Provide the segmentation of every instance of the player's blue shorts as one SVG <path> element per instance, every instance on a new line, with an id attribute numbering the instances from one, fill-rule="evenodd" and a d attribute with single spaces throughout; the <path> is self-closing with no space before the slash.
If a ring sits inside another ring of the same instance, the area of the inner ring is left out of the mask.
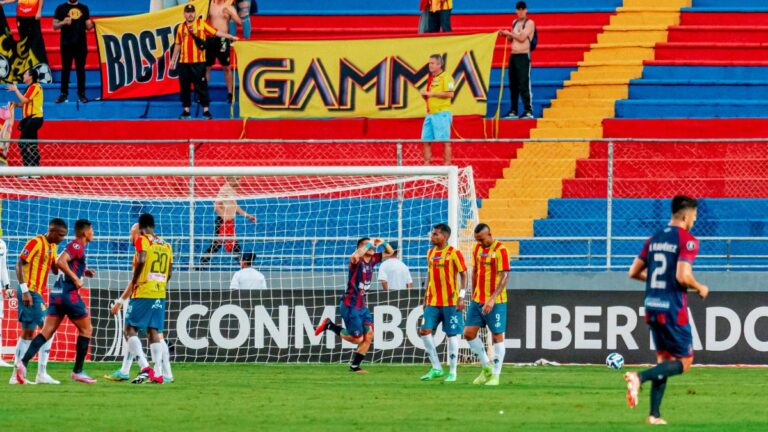
<path id="1" fill-rule="evenodd" d="M 656 349 L 658 354 L 666 354 L 676 358 L 684 358 L 693 356 L 692 332 L 689 324 L 685 325 L 679 325 L 671 318 L 669 314 L 661 313 L 647 312 L 646 317 L 646 321 L 649 325 Z"/>
<path id="2" fill-rule="evenodd" d="M 468 327 L 481 327 L 488 326 L 492 334 L 497 334 L 504 333 L 506 328 L 507 304 L 505 303 L 496 303 L 487 315 L 483 315 L 482 312 L 483 305 L 474 301 L 470 301 L 467 314 L 466 325 Z"/>
<path id="3" fill-rule="evenodd" d="M 434 332 L 439 324 L 443 323 L 443 331 L 449 336 L 453 336 L 463 334 L 464 321 L 462 312 L 457 311 L 455 306 L 447 306 L 443 307 L 435 306 L 425 306 L 423 313 L 423 323 L 421 328 L 430 330 Z"/>
<path id="4" fill-rule="evenodd" d="M 451 131 L 452 115 L 451 113 L 447 111 L 431 114 L 427 114 L 424 120 L 422 130 L 422 141 L 446 141 L 450 140 Z"/>
<path id="5" fill-rule="evenodd" d="M 373 329 L 373 316 L 367 307 L 360 308 L 348 307 L 342 302 L 340 305 L 340 314 L 344 323 L 347 334 L 354 337 L 363 336 L 366 332 L 366 325 L 369 329 Z"/>
<path id="6" fill-rule="evenodd" d="M 145 330 L 149 328 L 155 329 L 159 332 L 164 332 L 165 309 L 166 299 L 157 299 L 137 298 L 135 299 L 130 299 L 128 306 L 125 320 L 125 324 L 136 328 L 140 330 Z"/>
<path id="7" fill-rule="evenodd" d="M 42 327 L 44 322 L 46 311 L 46 307 L 42 297 L 39 293 L 33 292 L 30 291 L 33 301 L 32 305 L 28 307 L 23 304 L 21 290 L 17 288 L 18 310 L 18 320 L 21 324 L 23 329 L 28 330 L 33 330 L 38 327 Z"/>
<path id="8" fill-rule="evenodd" d="M 84 301 L 82 299 L 77 290 L 73 290 L 66 292 L 62 292 L 61 288 L 54 286 L 50 294 L 47 315 L 62 317 L 66 316 L 71 320 L 78 320 L 88 316 L 88 311 Z"/>

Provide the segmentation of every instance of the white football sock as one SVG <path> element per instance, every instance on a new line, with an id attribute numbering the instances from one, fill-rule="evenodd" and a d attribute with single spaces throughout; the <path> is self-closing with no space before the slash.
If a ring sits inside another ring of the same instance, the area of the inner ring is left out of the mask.
<path id="1" fill-rule="evenodd" d="M 471 351 L 477 356 L 483 368 L 487 367 L 490 362 L 490 360 L 485 349 L 485 346 L 480 337 L 476 337 L 475 339 L 468 341 Z"/>
<path id="2" fill-rule="evenodd" d="M 140 339 L 136 336 L 133 336 L 128 339 L 128 343 L 129 351 L 134 357 L 137 361 L 139 365 L 142 370 L 150 365 L 149 364 L 142 347 Z"/>
<path id="3" fill-rule="evenodd" d="M 500 375 L 504 360 L 505 352 L 505 346 L 503 342 L 498 343 L 494 343 L 493 346 L 494 357 L 493 368 L 493 375 L 498 376 Z"/>
<path id="4" fill-rule="evenodd" d="M 31 340 L 25 340 L 19 337 L 17 344 L 15 352 L 14 365 L 22 358 L 28 349 L 31 343 Z"/>
<path id="5" fill-rule="evenodd" d="M 130 374 L 130 370 L 134 357 L 134 355 L 130 352 L 127 341 L 124 341 L 123 346 L 123 358 L 122 365 L 120 371 L 121 374 L 126 375 Z"/>
<path id="6" fill-rule="evenodd" d="M 431 362 L 434 369 L 438 369 L 443 370 L 437 353 L 432 333 L 427 335 L 421 336 L 421 338 L 424 344 L 424 348 L 428 355 L 428 357 Z"/>
<path id="7" fill-rule="evenodd" d="M 459 336 L 451 336 L 447 338 L 448 340 L 448 351 L 450 374 L 456 374 L 457 370 L 458 359 L 459 351 Z"/>
<path id="8" fill-rule="evenodd" d="M 164 338 L 162 342 L 163 346 L 163 353 L 162 357 L 163 369 L 164 377 L 173 379 L 173 376 L 170 364 L 170 355 L 169 348 L 165 339 Z"/>
<path id="9" fill-rule="evenodd" d="M 162 358 L 163 354 L 163 344 L 159 342 L 155 343 L 151 343 L 150 348 L 152 361 L 154 365 L 155 376 L 162 376 L 163 374 Z"/>
<path id="10" fill-rule="evenodd" d="M 38 354 L 38 375 L 45 375 L 47 372 L 47 366 L 50 354 L 52 344 L 54 339 L 53 334 L 50 339 L 42 346 Z"/>

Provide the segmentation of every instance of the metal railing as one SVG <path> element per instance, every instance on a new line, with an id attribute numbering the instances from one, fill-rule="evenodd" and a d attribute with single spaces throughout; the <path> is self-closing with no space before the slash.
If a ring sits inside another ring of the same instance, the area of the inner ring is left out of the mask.
<path id="1" fill-rule="evenodd" d="M 693 165 L 711 160 L 717 152 L 707 152 L 707 146 L 732 145 L 737 151 L 723 154 L 725 158 L 753 161 L 768 160 L 768 138 L 740 139 L 625 139 L 602 140 L 564 139 L 529 140 L 478 139 L 451 141 L 455 157 L 453 162 L 500 161 L 517 160 L 513 157 L 497 155 L 498 146 L 521 146 L 534 145 L 553 149 L 552 157 L 557 157 L 557 146 L 569 143 L 584 143 L 600 147 L 604 174 L 595 180 L 604 181 L 605 190 L 590 196 L 571 197 L 604 200 L 604 213 L 574 215 L 573 225 L 589 219 L 605 221 L 600 235 L 579 236 L 577 230 L 563 229 L 562 235 L 551 233 L 543 236 L 535 232 L 533 237 L 502 237 L 505 241 L 518 243 L 524 249 L 533 244 L 583 244 L 583 250 L 571 253 L 528 253 L 524 251 L 513 256 L 513 268 L 524 270 L 622 270 L 634 256 L 626 251 L 634 246 L 616 247 L 620 243 L 641 245 L 645 238 L 639 234 L 628 236 L 619 224 L 628 220 L 617 215 L 625 203 L 635 198 L 626 193 L 627 178 L 620 176 L 631 160 L 625 155 L 646 144 L 685 145 L 685 151 L 674 156 Z M 286 145 L 293 151 L 301 147 L 304 161 L 322 164 L 355 158 L 361 146 L 376 146 L 375 159 L 368 159 L 371 164 L 400 166 L 421 164 L 421 140 L 280 140 L 276 139 L 230 140 L 189 139 L 185 140 L 101 140 L 95 141 L 73 140 L 39 140 L 40 146 L 66 147 L 77 161 L 77 147 L 110 149 L 114 146 L 131 146 L 137 159 L 123 161 L 129 165 L 148 161 L 165 166 L 208 166 L 217 161 L 222 165 L 267 165 L 281 156 L 276 153 Z M 768 246 L 768 237 L 749 235 L 723 236 L 708 228 L 706 217 L 700 217 L 699 225 L 692 231 L 704 243 L 713 242 L 724 245 L 718 253 L 700 253 L 696 268 L 733 270 L 768 269 Z M 745 182 L 738 191 L 723 189 L 718 198 L 738 197 L 744 199 L 768 197 L 760 186 Z M 655 159 L 637 159 L 633 169 L 661 171 L 668 166 L 671 174 L 675 168 L 667 158 L 655 154 Z M 194 262 L 199 244 L 211 241 L 213 237 L 194 235 L 173 240 L 188 242 L 190 252 L 189 263 Z M 706 172 L 699 177 L 690 177 L 680 182 L 680 191 L 696 190 L 695 183 L 709 180 L 728 181 L 727 176 L 709 177 Z M 768 172 L 759 170 L 758 162 L 741 171 L 741 178 L 768 179 Z M 302 238 L 311 241 L 312 247 L 309 253 L 312 263 L 339 256 L 318 254 L 316 246 L 324 238 Z M 407 262 L 421 260 L 423 252 L 407 250 L 403 257 Z M 647 236 L 663 225 L 665 216 L 653 214 L 656 225 L 647 227 Z M 652 190 L 640 198 L 668 200 L 671 196 L 658 194 Z M 757 254 L 745 250 L 745 241 L 760 244 Z M 260 242 L 275 240 L 255 237 L 240 237 L 240 241 Z M 419 244 L 427 239 L 408 238 L 402 240 Z M 401 232 L 403 217 L 399 212 L 398 224 Z M 232 147 L 239 153 L 232 155 L 225 152 Z M 261 160 L 259 155 L 271 155 L 273 159 Z M 193 180 L 189 185 L 193 195 L 195 186 Z M 323 265 L 312 269 L 331 270 Z M 191 217 L 189 231 L 195 232 Z M 513 171 L 519 164 L 506 168 Z M 750 149 L 742 155 L 741 148 Z M 580 261 L 569 264 L 563 260 Z M 173 147 L 178 151 L 165 151 Z M 649 155 L 638 152 L 643 158 Z M 730 167 L 732 173 L 739 169 Z"/>

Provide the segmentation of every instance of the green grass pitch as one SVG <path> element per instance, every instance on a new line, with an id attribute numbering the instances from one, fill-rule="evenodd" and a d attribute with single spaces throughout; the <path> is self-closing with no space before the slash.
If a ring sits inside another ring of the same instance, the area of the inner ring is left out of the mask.
<path id="1" fill-rule="evenodd" d="M 648 388 L 641 395 L 641 405 L 633 411 L 625 405 L 622 372 L 602 367 L 505 367 L 500 388 L 486 388 L 470 384 L 480 369 L 475 366 L 461 366 L 457 383 L 419 382 L 427 366 L 368 365 L 369 375 L 347 373 L 344 365 L 174 364 L 176 383 L 161 386 L 107 382 L 101 376 L 116 369 L 115 363 L 88 363 L 86 370 L 100 381 L 91 386 L 68 381 L 70 364 L 51 364 L 49 373 L 63 382 L 58 386 L 7 386 L 10 369 L 1 369 L 0 431 L 230 431 L 544 431 L 594 431 L 647 430 L 643 422 L 648 410 Z M 670 422 L 669 430 L 716 431 L 768 431 L 768 382 L 765 369 L 695 368 L 688 374 L 670 379 L 662 408 L 663 417 Z M 30 377 L 37 368 L 31 363 Z"/>

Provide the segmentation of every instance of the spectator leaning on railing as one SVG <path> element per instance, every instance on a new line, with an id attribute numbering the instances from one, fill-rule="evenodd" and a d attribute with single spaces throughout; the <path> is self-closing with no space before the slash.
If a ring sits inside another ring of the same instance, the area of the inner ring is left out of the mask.
<path id="1" fill-rule="evenodd" d="M 73 60 L 76 66 L 78 98 L 81 103 L 87 103 L 86 91 L 86 77 L 85 68 L 88 51 L 86 31 L 95 28 L 90 16 L 89 8 L 75 0 L 69 0 L 56 8 L 53 23 L 53 29 L 61 32 L 60 43 L 62 60 L 61 83 L 61 93 L 55 103 L 68 102 L 69 79 Z"/>

